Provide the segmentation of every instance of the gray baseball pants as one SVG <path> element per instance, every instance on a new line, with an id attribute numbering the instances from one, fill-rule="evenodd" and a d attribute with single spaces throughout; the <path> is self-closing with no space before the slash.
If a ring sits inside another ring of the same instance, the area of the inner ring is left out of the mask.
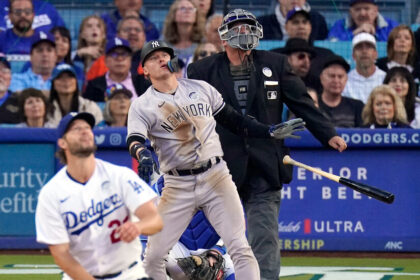
<path id="1" fill-rule="evenodd" d="M 225 243 L 227 250 L 233 261 L 235 272 L 235 278 L 241 280 L 260 280 L 258 264 L 246 238 L 244 213 L 237 190 L 224 160 L 204 172 L 197 175 L 185 176 L 177 176 L 165 175 L 165 186 L 158 206 L 158 210 L 164 222 L 163 231 L 149 237 L 144 262 L 146 273 L 155 280 L 166 280 L 165 261 L 169 251 L 173 247 L 187 227 L 196 211 L 200 209 L 204 212 L 207 218 Z"/>

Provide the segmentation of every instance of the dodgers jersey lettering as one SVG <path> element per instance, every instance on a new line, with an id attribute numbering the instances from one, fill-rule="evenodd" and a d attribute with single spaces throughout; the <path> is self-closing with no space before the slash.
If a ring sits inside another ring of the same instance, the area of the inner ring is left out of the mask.
<path id="1" fill-rule="evenodd" d="M 156 197 L 154 191 L 145 183 L 129 168 L 114 165 L 96 158 L 96 165 L 94 173 L 86 184 L 81 184 L 75 181 L 67 174 L 66 167 L 62 168 L 40 191 L 36 213 L 36 221 L 37 241 L 49 245 L 69 243 L 71 253 L 90 274 L 97 275 L 105 275 L 128 267 L 133 261 L 138 260 L 141 249 L 141 245 L 138 237 L 129 243 L 121 241 L 119 235 L 115 232 L 118 227 L 131 218 L 138 207 Z"/>
<path id="2" fill-rule="evenodd" d="M 142 95 L 133 102 L 130 108 L 128 118 L 128 136 L 140 136 L 144 138 L 149 138 L 158 156 L 161 170 L 165 173 L 175 168 L 181 169 L 190 168 L 196 164 L 206 161 L 215 156 L 223 156 L 223 152 L 220 144 L 219 137 L 215 130 L 216 124 L 214 117 L 225 105 L 221 95 L 214 87 L 203 81 L 188 79 L 178 79 L 178 87 L 173 95 L 156 91 L 152 86 Z"/>

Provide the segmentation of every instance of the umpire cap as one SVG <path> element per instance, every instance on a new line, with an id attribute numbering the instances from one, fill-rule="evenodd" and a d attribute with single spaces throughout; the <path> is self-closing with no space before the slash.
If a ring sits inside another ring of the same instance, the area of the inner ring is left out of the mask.
<path id="1" fill-rule="evenodd" d="M 153 40 L 144 45 L 144 46 L 141 51 L 140 62 L 143 67 L 144 63 L 149 55 L 155 51 L 160 50 L 165 52 L 169 54 L 172 60 L 173 57 L 174 59 L 174 50 L 165 43 L 164 41 L 160 40 Z"/>

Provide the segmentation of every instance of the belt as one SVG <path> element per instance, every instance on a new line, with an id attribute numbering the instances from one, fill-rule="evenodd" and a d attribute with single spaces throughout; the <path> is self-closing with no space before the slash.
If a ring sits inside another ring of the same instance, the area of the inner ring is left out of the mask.
<path id="1" fill-rule="evenodd" d="M 100 276 L 94 276 L 96 275 L 92 276 L 97 279 L 105 279 L 114 278 L 120 275 L 123 271 L 120 271 L 115 273 L 109 274 L 108 274 Z M 129 269 L 135 266 L 138 262 L 136 261 L 135 260 L 132 264 L 131 263 L 127 269 Z"/>
<path id="2" fill-rule="evenodd" d="M 219 157 L 218 156 L 210 159 L 205 163 L 201 166 L 197 168 L 192 169 L 188 169 L 182 170 L 175 169 L 168 171 L 169 176 L 170 175 L 179 176 L 183 176 L 196 175 L 204 172 L 211 168 L 213 166 L 221 162 L 221 157 Z"/>

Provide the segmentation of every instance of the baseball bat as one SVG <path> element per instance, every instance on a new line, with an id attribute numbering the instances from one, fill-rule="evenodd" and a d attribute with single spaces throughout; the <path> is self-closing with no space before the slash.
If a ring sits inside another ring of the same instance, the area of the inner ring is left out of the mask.
<path id="1" fill-rule="evenodd" d="M 393 203 L 394 199 L 394 194 L 368 185 L 335 175 L 318 169 L 307 165 L 297 161 L 293 160 L 290 156 L 286 155 L 283 159 L 283 164 L 289 164 L 304 168 L 314 173 L 318 174 L 331 180 L 341 184 L 368 196 L 378 200 L 389 204 Z"/>

